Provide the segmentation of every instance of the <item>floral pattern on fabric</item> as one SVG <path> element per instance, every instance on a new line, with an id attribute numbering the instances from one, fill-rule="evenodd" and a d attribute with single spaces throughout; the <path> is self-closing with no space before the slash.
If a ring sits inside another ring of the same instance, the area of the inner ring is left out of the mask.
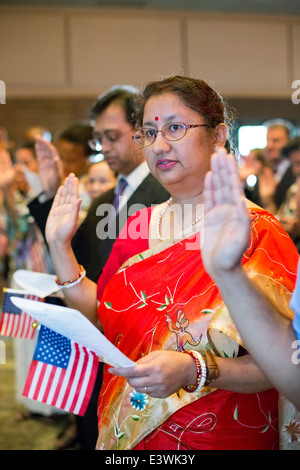
<path id="1" fill-rule="evenodd" d="M 193 237 L 170 245 L 162 244 L 161 249 L 149 250 L 130 259 L 109 282 L 102 298 L 99 309 L 99 318 L 107 338 L 134 362 L 152 351 L 161 349 L 181 351 L 185 349 L 195 349 L 202 353 L 211 346 L 208 332 L 218 331 L 214 345 L 218 355 L 225 357 L 235 357 L 239 351 L 239 346 L 244 346 L 215 283 L 206 272 L 202 263 L 199 234 Z M 181 445 L 185 448 L 229 448 L 224 446 L 236 445 L 240 448 L 275 448 L 278 440 L 277 411 L 277 393 L 273 390 L 257 394 L 241 394 L 205 387 L 199 392 L 191 394 L 181 390 L 166 399 L 147 397 L 147 403 L 139 396 L 139 405 L 133 414 L 132 398 L 137 405 L 136 396 L 124 378 L 110 375 L 105 367 L 104 379 L 99 399 L 99 437 L 97 447 L 103 449 L 130 449 L 149 439 L 158 448 L 168 448 L 154 442 L 161 434 L 168 435 L 162 428 L 169 422 L 186 431 L 194 420 L 199 420 L 205 411 L 212 420 L 215 415 L 214 426 L 208 426 L 206 432 L 190 432 L 188 440 L 183 446 L 182 439 L 175 439 L 175 448 Z M 275 218 L 262 210 L 251 211 L 252 225 L 251 241 L 243 259 L 243 265 L 253 282 L 261 288 L 271 300 L 276 302 L 281 313 L 292 318 L 289 301 L 295 284 L 298 254 L 289 237 Z M 226 425 L 230 431 L 226 436 Z"/>

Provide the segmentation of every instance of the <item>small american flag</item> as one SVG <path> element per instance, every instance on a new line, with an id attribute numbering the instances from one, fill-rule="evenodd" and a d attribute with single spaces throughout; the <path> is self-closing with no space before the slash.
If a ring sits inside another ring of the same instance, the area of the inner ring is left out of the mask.
<path id="1" fill-rule="evenodd" d="M 34 300 L 41 300 L 37 296 L 26 294 L 18 293 L 21 291 L 16 291 L 12 289 L 4 289 L 4 296 L 1 320 L 0 325 L 0 335 L 28 339 L 33 339 L 36 330 L 32 326 L 34 319 L 29 315 L 14 305 L 11 301 L 12 296 L 19 297 Z"/>
<path id="2" fill-rule="evenodd" d="M 82 416 L 85 412 L 89 402 L 96 378 L 99 362 L 98 357 L 92 352 L 61 335 L 41 325 L 37 344 L 23 392 L 24 396 L 37 401 L 48 404 L 74 414 Z"/>

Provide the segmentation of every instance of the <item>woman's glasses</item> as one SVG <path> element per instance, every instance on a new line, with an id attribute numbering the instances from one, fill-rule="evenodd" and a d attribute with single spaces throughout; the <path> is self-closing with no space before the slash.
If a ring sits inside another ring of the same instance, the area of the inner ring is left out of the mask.
<path id="1" fill-rule="evenodd" d="M 164 138 L 169 141 L 176 141 L 182 139 L 186 134 L 189 129 L 197 127 L 204 127 L 208 125 L 204 124 L 200 124 L 186 125 L 182 123 L 176 123 L 174 122 L 165 124 L 160 130 L 156 130 L 152 128 L 143 127 L 135 132 L 132 138 L 138 145 L 143 146 L 148 146 L 152 144 L 155 140 L 159 132 L 161 132 Z"/>

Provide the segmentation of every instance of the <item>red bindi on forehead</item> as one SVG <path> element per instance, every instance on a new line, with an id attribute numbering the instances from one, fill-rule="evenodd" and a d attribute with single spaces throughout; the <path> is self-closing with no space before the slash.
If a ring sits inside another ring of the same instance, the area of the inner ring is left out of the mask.
<path id="1" fill-rule="evenodd" d="M 155 116 L 155 121 L 158 121 L 159 120 L 158 116 Z"/>

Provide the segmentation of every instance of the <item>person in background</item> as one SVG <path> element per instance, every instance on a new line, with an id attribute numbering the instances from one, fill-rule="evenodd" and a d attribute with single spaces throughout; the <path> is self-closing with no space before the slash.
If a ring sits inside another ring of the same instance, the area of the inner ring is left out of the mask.
<path id="1" fill-rule="evenodd" d="M 267 127 L 267 143 L 265 151 L 266 151 L 266 158 L 269 162 L 274 172 L 276 181 L 280 181 L 290 163 L 284 161 L 282 157 L 281 150 L 288 143 L 290 139 L 290 131 L 288 126 L 283 123 L 279 121 L 273 120 L 265 124 Z"/>
<path id="2" fill-rule="evenodd" d="M 93 152 L 88 143 L 92 136 L 93 127 L 89 124 L 79 123 L 70 126 L 58 133 L 55 144 L 61 164 L 63 178 L 67 177 L 71 172 L 77 175 L 79 179 L 87 174 L 87 172 L 89 165 L 89 158 L 93 153 Z"/>
<path id="3" fill-rule="evenodd" d="M 30 141 L 25 141 L 21 146 L 16 149 L 15 154 L 15 158 L 16 162 L 24 168 L 32 172 L 37 173 L 38 173 L 38 164 L 35 151 L 35 144 L 34 140 Z"/>
<path id="4" fill-rule="evenodd" d="M 4 197 L 2 189 L 0 192 L 0 290 L 1 306 L 3 302 L 3 288 L 7 286 L 7 279 L 8 271 L 7 273 L 8 253 L 8 240 L 6 222 L 6 213 Z M 0 152 L 0 159 L 1 157 L 1 150 Z"/>
<path id="5" fill-rule="evenodd" d="M 297 201 L 299 197 L 300 175 L 300 137 L 291 140 L 281 151 L 283 156 L 290 161 L 293 174 L 295 178 L 295 183 L 292 184 L 288 190 L 283 201 L 277 211 L 276 216 L 280 221 L 287 232 L 288 232 L 296 246 L 299 253 L 300 249 L 300 220 L 298 212 L 298 205 Z"/>
<path id="6" fill-rule="evenodd" d="M 108 163 L 104 160 L 90 164 L 88 171 L 86 185 L 86 189 L 91 201 L 95 200 L 107 191 L 115 187 L 116 183 L 116 177 L 114 172 L 110 168 Z"/>
<path id="7" fill-rule="evenodd" d="M 1 290 L 0 297 L 3 302 L 2 288 L 7 286 L 7 274 L 8 252 L 8 240 L 6 224 L 6 211 L 4 194 L 2 189 L 0 189 L 0 281 Z M 4 127 L 0 127 L 0 165 L 3 158 L 7 162 L 7 155 L 11 156 L 9 152 L 10 152 L 14 145 L 14 143 L 9 139 L 8 130 Z M 5 180 L 1 174 L 0 176 L 0 188 L 2 188 L 5 184 Z"/>
<path id="8" fill-rule="evenodd" d="M 57 190 L 64 179 L 71 171 L 79 178 L 80 186 L 80 196 L 83 202 L 79 216 L 81 222 L 85 217 L 91 202 L 85 188 L 87 173 L 90 163 L 90 158 L 93 152 L 88 143 L 92 136 L 92 126 L 85 123 L 77 123 L 71 125 L 59 132 L 56 138 L 55 145 L 49 142 L 41 136 L 35 136 L 35 147 L 37 155 L 38 168 L 42 192 L 28 203 L 28 207 L 31 214 L 34 218 L 43 235 L 44 234 L 47 217 Z"/>
<path id="9" fill-rule="evenodd" d="M 38 168 L 33 141 L 27 141 L 20 145 L 14 152 L 15 165 L 13 164 L 9 153 L 3 148 L 0 152 L 0 186 L 4 197 L 5 223 L 4 228 L 7 239 L 7 287 L 19 289 L 13 278 L 14 272 L 19 269 L 48 273 L 54 273 L 50 255 L 45 240 L 30 213 L 27 206 L 28 202 L 37 195 L 39 188 Z M 35 347 L 35 341 L 18 338 L 14 338 L 15 379 L 16 401 L 23 406 L 17 415 L 17 419 L 25 419 L 33 417 L 49 418 L 61 411 L 44 404 L 30 400 L 22 396 L 24 386 Z"/>
<path id="10" fill-rule="evenodd" d="M 289 127 L 280 121 L 274 120 L 266 123 L 267 131 L 267 144 L 264 150 L 265 158 L 271 170 L 264 171 L 256 183 L 257 187 L 253 189 L 251 193 L 246 194 L 251 200 L 270 212 L 275 214 L 283 200 L 288 189 L 295 181 L 291 167 L 291 162 L 281 154 L 281 149 L 290 141 L 290 132 Z M 256 200 L 251 199 L 253 194 Z"/>
<path id="11" fill-rule="evenodd" d="M 265 190 L 268 190 L 268 181 L 271 181 L 272 187 L 274 183 L 273 171 L 271 167 L 270 162 L 266 159 L 264 150 L 259 148 L 253 148 L 247 156 L 242 158 L 241 165 L 239 169 L 239 175 L 244 187 L 245 197 L 258 205 L 261 205 L 261 199 Z"/>
<path id="12" fill-rule="evenodd" d="M 10 266 L 9 268 L 10 274 L 9 278 L 11 282 L 11 274 L 17 269 L 27 269 L 40 272 L 47 272 L 53 270 L 48 251 L 41 233 L 30 214 L 27 205 L 29 201 L 36 197 L 41 187 L 38 172 L 38 168 L 35 150 L 35 145 L 33 141 L 28 141 L 20 145 L 15 151 L 14 155 L 15 163 L 12 163 L 10 155 L 6 152 L 2 151 L 0 160 L 1 170 L 0 184 L 4 194 L 4 198 L 7 211 L 7 225 L 10 248 Z"/>
<path id="13" fill-rule="evenodd" d="M 92 136 L 92 125 L 80 122 L 69 126 L 58 133 L 55 139 L 55 145 L 48 141 L 44 136 L 35 134 L 39 129 L 34 129 L 35 137 L 35 149 L 37 156 L 38 171 L 41 184 L 40 194 L 33 198 L 28 203 L 28 208 L 35 221 L 44 236 L 45 223 L 56 192 L 59 186 L 70 172 L 74 172 L 79 179 L 79 186 L 80 196 L 83 202 L 79 216 L 79 224 L 85 218 L 91 203 L 90 197 L 86 189 L 87 174 L 90 166 L 90 158 L 94 152 L 90 147 L 88 143 Z M 70 415 L 66 421 L 66 425 L 59 434 L 55 443 L 57 449 L 69 448 L 75 445 L 81 446 L 85 449 L 86 435 L 84 418 Z"/>

